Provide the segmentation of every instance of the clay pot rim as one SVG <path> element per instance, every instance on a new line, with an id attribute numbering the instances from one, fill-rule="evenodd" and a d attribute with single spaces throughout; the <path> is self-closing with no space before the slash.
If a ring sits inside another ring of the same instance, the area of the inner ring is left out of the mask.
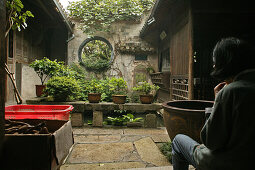
<path id="1" fill-rule="evenodd" d="M 151 94 L 140 94 L 140 96 L 144 97 L 148 96 L 152 96 L 153 98 L 153 95 Z"/>
<path id="2" fill-rule="evenodd" d="M 204 100 L 177 100 L 173 101 L 167 101 L 162 103 L 163 110 L 164 108 L 166 111 L 171 110 L 176 110 L 186 112 L 205 112 L 205 109 L 202 110 L 188 109 L 178 107 L 170 106 L 167 104 L 170 103 L 185 102 L 198 102 L 209 103 L 214 104 L 214 101 Z"/>
<path id="3" fill-rule="evenodd" d="M 126 97 L 128 95 L 111 95 L 114 96 L 118 96 L 123 97 L 121 96 L 125 97 L 124 96 Z"/>

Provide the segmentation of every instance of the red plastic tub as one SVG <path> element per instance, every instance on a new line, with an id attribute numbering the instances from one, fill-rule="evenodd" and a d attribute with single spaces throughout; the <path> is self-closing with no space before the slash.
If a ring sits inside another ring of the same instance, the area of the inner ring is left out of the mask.
<path id="1" fill-rule="evenodd" d="M 69 120 L 69 117 L 70 111 L 74 110 L 72 105 L 12 105 L 10 106 L 6 106 L 5 109 L 5 119 L 39 119 L 58 120 Z"/>

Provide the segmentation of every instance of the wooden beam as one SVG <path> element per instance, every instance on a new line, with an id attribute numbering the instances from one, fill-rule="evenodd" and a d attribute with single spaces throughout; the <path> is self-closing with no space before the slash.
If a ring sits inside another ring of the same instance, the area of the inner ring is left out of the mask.
<path id="1" fill-rule="evenodd" d="M 5 107 L 5 92 L 6 76 L 5 72 L 4 65 L 6 62 L 6 50 L 5 31 L 5 27 L 4 27 L 6 24 L 6 0 L 1 0 L 0 3 L 0 22 L 2 26 L 0 28 L 0 154 L 1 152 L 4 136 L 4 131 Z"/>

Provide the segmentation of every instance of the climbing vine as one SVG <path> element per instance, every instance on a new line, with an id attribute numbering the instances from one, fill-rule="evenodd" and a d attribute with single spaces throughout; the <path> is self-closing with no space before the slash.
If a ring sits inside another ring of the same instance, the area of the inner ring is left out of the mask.
<path id="1" fill-rule="evenodd" d="M 82 30 L 88 34 L 92 34 L 96 31 L 109 31 L 112 23 L 116 21 L 139 20 L 143 13 L 151 8 L 154 3 L 154 0 L 82 0 L 75 2 L 71 2 L 68 7 L 69 13 L 70 11 L 70 16 L 74 19 L 79 19 L 82 25 Z"/>

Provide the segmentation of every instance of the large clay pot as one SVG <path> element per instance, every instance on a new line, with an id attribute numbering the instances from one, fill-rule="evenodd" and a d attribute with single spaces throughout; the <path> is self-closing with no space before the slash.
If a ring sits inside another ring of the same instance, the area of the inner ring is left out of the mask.
<path id="1" fill-rule="evenodd" d="M 99 103 L 101 99 L 101 94 L 99 93 L 88 93 L 88 99 L 90 103 Z"/>
<path id="2" fill-rule="evenodd" d="M 46 85 L 35 85 L 36 87 L 36 95 L 37 97 L 41 97 L 42 95 L 43 93 L 44 95 L 43 91 L 46 87 Z"/>
<path id="3" fill-rule="evenodd" d="M 112 95 L 112 99 L 115 104 L 124 104 L 126 101 L 126 97 L 128 96 L 124 95 Z"/>
<path id="4" fill-rule="evenodd" d="M 140 102 L 143 104 L 151 104 L 153 101 L 153 95 L 140 95 Z"/>
<path id="5" fill-rule="evenodd" d="M 205 122 L 205 108 L 208 107 L 213 107 L 213 101 L 197 100 L 181 100 L 177 101 L 171 101 L 165 102 L 162 104 L 164 111 L 163 115 L 164 123 L 166 127 L 168 134 L 171 140 L 178 134 L 183 134 L 187 135 L 192 138 L 198 142 L 202 142 L 200 140 L 200 132 Z"/>

